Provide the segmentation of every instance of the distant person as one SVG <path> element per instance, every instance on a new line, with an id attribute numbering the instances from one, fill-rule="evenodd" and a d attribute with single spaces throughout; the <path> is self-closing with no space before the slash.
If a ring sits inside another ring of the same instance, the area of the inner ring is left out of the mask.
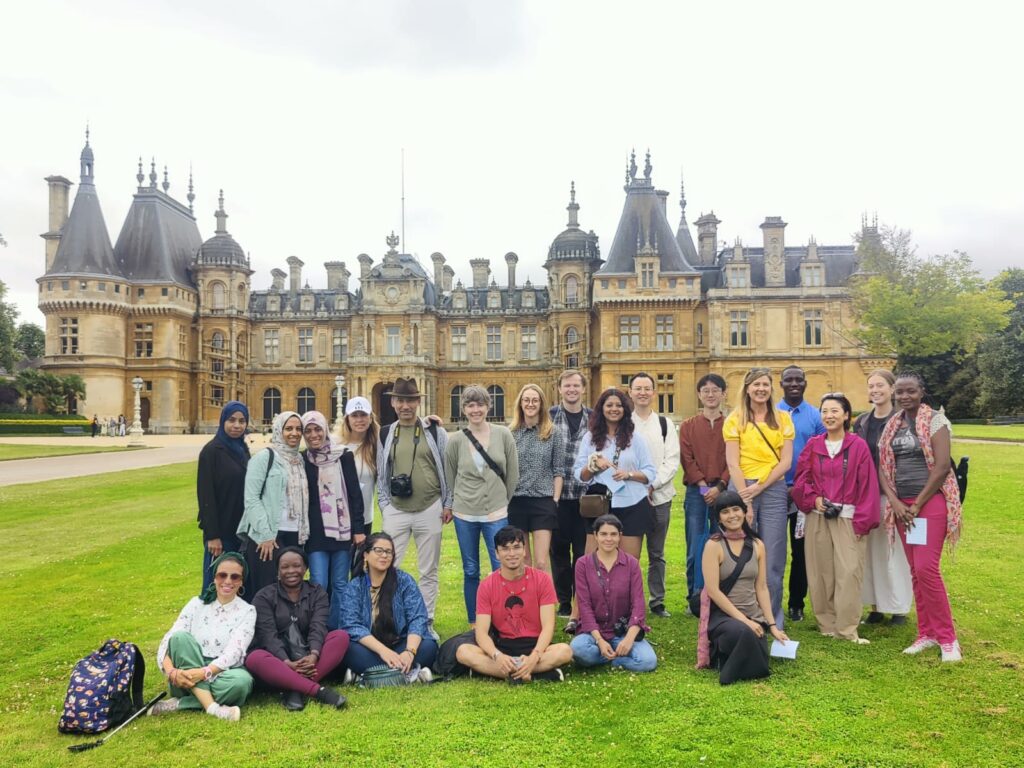
<path id="1" fill-rule="evenodd" d="M 94 414 L 94 416 L 91 422 L 91 436 L 93 439 L 97 435 L 100 430 L 100 422 L 97 415 Z"/>
<path id="2" fill-rule="evenodd" d="M 123 414 L 118 416 L 118 432 L 119 436 L 124 437 L 126 434 L 126 419 Z"/>
<path id="3" fill-rule="evenodd" d="M 894 394 L 898 411 L 889 419 L 879 441 L 880 482 L 887 499 L 885 523 L 890 535 L 899 534 L 909 563 L 918 620 L 917 638 L 903 653 L 914 655 L 938 644 L 943 662 L 959 662 L 962 656 L 940 567 L 943 542 L 955 549 L 962 530 L 962 513 L 959 492 L 950 457 L 952 426 L 946 417 L 923 402 L 926 392 L 924 379 L 917 373 L 905 371 L 896 375 Z M 907 544 L 907 531 L 923 522 L 926 526 L 926 544 Z"/>
<path id="4" fill-rule="evenodd" d="M 244 437 L 249 421 L 249 411 L 243 403 L 234 400 L 228 402 L 221 410 L 217 434 L 200 450 L 197 473 L 198 524 L 202 532 L 204 548 L 202 571 L 202 589 L 206 589 L 214 578 L 209 565 L 225 551 L 241 551 L 241 543 L 237 531 L 244 509 L 245 479 L 250 453 Z"/>

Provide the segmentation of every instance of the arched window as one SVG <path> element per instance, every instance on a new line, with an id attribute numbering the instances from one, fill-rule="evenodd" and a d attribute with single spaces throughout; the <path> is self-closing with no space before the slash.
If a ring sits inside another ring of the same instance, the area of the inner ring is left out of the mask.
<path id="1" fill-rule="evenodd" d="M 464 387 L 461 385 L 457 385 L 452 388 L 450 396 L 451 421 L 458 421 L 462 419 L 461 404 L 461 399 Z"/>
<path id="2" fill-rule="evenodd" d="M 211 308 L 215 310 L 221 310 L 225 309 L 226 292 L 224 284 L 220 282 L 213 282 L 210 286 L 210 300 Z"/>
<path id="3" fill-rule="evenodd" d="M 276 388 L 268 388 L 263 395 L 263 421 L 269 424 L 277 414 L 281 412 L 281 392 Z"/>
<path id="4" fill-rule="evenodd" d="M 577 329 L 573 326 L 569 326 L 565 332 L 565 342 L 567 347 L 570 347 L 578 342 L 579 338 Z"/>
<path id="5" fill-rule="evenodd" d="M 297 411 L 302 414 L 316 409 L 316 396 L 312 388 L 304 387 L 298 391 L 297 407 Z"/>
<path id="6" fill-rule="evenodd" d="M 578 302 L 579 284 L 578 277 L 571 275 L 564 280 L 564 302 L 567 304 L 574 304 Z"/>
<path id="7" fill-rule="evenodd" d="M 215 331 L 212 335 L 211 340 L 211 348 L 219 351 L 224 349 L 224 343 L 225 341 L 224 334 L 219 331 Z"/>
<path id="8" fill-rule="evenodd" d="M 505 409 L 504 392 L 501 386 L 497 385 L 490 385 L 487 389 L 492 401 L 492 404 L 487 416 L 487 420 L 501 422 L 505 422 Z"/>

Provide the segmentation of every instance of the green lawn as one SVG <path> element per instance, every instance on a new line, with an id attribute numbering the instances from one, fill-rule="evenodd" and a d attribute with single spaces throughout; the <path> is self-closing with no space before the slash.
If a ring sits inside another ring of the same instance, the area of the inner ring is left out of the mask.
<path id="1" fill-rule="evenodd" d="M 0 444 L 0 461 L 50 457 L 57 456 L 115 452 L 136 449 L 117 446 L 98 447 L 82 446 L 38 445 L 23 444 Z"/>
<path id="2" fill-rule="evenodd" d="M 953 429 L 954 435 L 960 438 L 983 439 L 1005 441 L 1024 441 L 1024 424 L 1002 425 L 988 425 L 954 424 Z"/>
<path id="3" fill-rule="evenodd" d="M 819 637 L 807 623 L 789 630 L 802 644 L 797 662 L 773 662 L 773 676 L 766 681 L 721 688 L 714 673 L 694 671 L 696 620 L 683 615 L 681 513 L 674 512 L 670 551 L 669 620 L 652 620 L 661 667 L 651 675 L 570 671 L 566 684 L 516 687 L 473 680 L 383 691 L 346 690 L 351 705 L 346 712 L 329 712 L 312 703 L 303 713 L 286 713 L 272 696 L 256 696 L 236 725 L 197 714 L 144 720 L 125 729 L 100 749 L 71 757 L 64 748 L 81 740 L 56 733 L 60 704 L 73 662 L 112 636 L 140 643 L 150 664 L 146 688 L 151 697 L 162 683 L 152 659 L 158 642 L 186 600 L 199 589 L 200 542 L 195 523 L 194 467 L 183 465 L 0 489 L 0 533 L 6 542 L 0 677 L 6 683 L 0 746 L 9 765 L 168 766 L 302 766 L 314 764 L 393 766 L 792 766 L 1010 766 L 1024 763 L 1024 640 L 1021 636 L 1024 578 L 1018 555 L 1024 544 L 1024 521 L 1019 513 L 1024 473 L 1024 446 L 972 445 L 971 495 L 965 515 L 965 533 L 955 559 L 943 563 L 966 660 L 960 665 L 941 665 L 935 652 L 914 659 L 899 653 L 914 637 L 914 626 L 864 628 L 871 646 L 856 647 Z M 464 628 L 458 552 L 451 527 L 446 532 L 438 626 L 443 636 Z"/>

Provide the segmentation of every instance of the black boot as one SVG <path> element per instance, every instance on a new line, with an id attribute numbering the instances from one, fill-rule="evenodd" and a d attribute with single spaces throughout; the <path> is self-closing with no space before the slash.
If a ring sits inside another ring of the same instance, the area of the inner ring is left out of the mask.
<path id="1" fill-rule="evenodd" d="M 325 705 L 337 709 L 341 709 L 345 707 L 347 703 L 347 699 L 343 695 L 332 689 L 325 687 L 321 687 L 316 695 L 317 701 Z"/>

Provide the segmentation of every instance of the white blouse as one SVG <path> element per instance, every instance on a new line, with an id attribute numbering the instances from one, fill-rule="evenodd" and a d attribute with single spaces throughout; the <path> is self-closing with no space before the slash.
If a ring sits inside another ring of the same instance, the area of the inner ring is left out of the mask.
<path id="1" fill-rule="evenodd" d="M 364 504 L 364 523 L 372 524 L 374 517 L 373 495 L 376 483 L 375 468 L 363 462 L 362 457 L 359 451 L 360 443 L 350 443 L 345 445 L 354 454 L 356 469 Z"/>
<path id="2" fill-rule="evenodd" d="M 196 639 L 205 657 L 214 659 L 209 663 L 223 670 L 241 666 L 254 635 L 256 612 L 254 607 L 242 599 L 237 597 L 227 604 L 222 604 L 217 600 L 205 605 L 199 597 L 193 597 L 185 606 L 171 628 L 163 638 L 159 646 L 157 659 L 162 671 L 162 663 L 166 655 L 170 637 L 177 632 L 187 632 Z"/>

